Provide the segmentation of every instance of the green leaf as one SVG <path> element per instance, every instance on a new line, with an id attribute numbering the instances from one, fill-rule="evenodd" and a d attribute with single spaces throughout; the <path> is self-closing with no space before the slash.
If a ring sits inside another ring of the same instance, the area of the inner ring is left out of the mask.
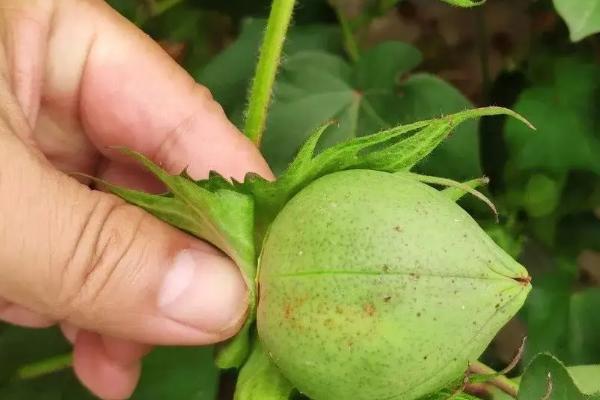
<path id="1" fill-rule="evenodd" d="M 213 59 L 203 68 L 190 71 L 196 79 L 210 89 L 214 98 L 225 110 L 230 118 L 240 127 L 242 126 L 242 113 L 245 106 L 249 83 L 253 74 L 258 53 L 258 48 L 265 26 L 265 21 L 261 19 L 247 19 L 242 26 L 242 30 L 235 42 Z M 341 51 L 342 47 L 339 31 L 336 26 L 318 25 L 310 25 L 290 28 L 284 48 L 284 52 L 288 57 L 300 51 L 310 50 Z"/>
<path id="2" fill-rule="evenodd" d="M 580 365 L 576 366 L 571 366 L 567 367 L 568 370 L 578 388 L 585 394 L 591 394 L 600 393 L 600 381 L 598 378 L 600 375 L 600 365 Z"/>
<path id="3" fill-rule="evenodd" d="M 77 400 L 96 399 L 77 380 L 68 364 L 52 364 L 47 362 L 71 350 L 71 346 L 56 328 L 35 330 L 13 327 L 0 327 L 0 385 L 0 398 L 4 400 L 18 400 L 36 398 L 47 400 Z M 155 398 L 166 398 L 174 400 L 214 400 L 218 386 L 218 372 L 213 363 L 212 350 L 207 348 L 170 347 L 156 349 L 143 360 L 143 371 L 141 380 L 132 398 L 143 400 Z M 37 374 L 30 374 L 35 370 Z M 27 371 L 29 376 L 23 374 Z"/>
<path id="4" fill-rule="evenodd" d="M 600 365 L 581 365 L 577 366 L 571 366 L 565 367 L 571 376 L 575 384 L 582 393 L 589 395 L 595 394 L 600 392 L 600 380 L 598 380 L 598 376 L 600 376 Z M 492 389 L 492 400 L 512 400 L 513 398 L 498 389 Z M 516 383 L 520 383 L 521 377 L 513 379 Z"/>
<path id="5" fill-rule="evenodd" d="M 262 147 L 264 153 L 274 171 L 278 174 L 284 170 L 308 135 L 327 121 L 336 121 L 336 127 L 328 131 L 319 147 L 321 149 L 343 141 L 413 121 L 437 117 L 444 113 L 455 112 L 469 107 L 469 102 L 455 89 L 440 79 L 426 74 L 406 75 L 421 62 L 421 54 L 411 46 L 397 42 L 386 42 L 366 51 L 355 65 L 331 53 L 313 51 L 301 52 L 289 57 L 282 67 Z M 443 173 L 457 179 L 467 179 L 481 174 L 478 150 L 478 139 L 475 122 L 462 127 L 423 164 L 421 171 L 433 174 Z"/>
<path id="6" fill-rule="evenodd" d="M 600 363 L 600 344 L 597 339 L 597 333 L 600 329 L 600 317 L 597 312 L 600 305 L 600 289 L 589 289 L 572 293 L 572 287 L 575 281 L 577 271 L 576 266 L 569 263 L 564 262 L 553 267 L 565 270 L 536 277 L 536 284 L 526 303 L 523 316 L 528 328 L 528 345 L 526 349 L 526 358 L 530 359 L 532 355 L 540 352 L 549 351 L 556 355 L 569 364 L 583 364 Z M 571 271 L 566 270 L 571 267 Z"/>
<path id="7" fill-rule="evenodd" d="M 399 96 L 397 108 L 393 112 L 400 115 L 400 123 L 434 117 L 471 108 L 471 103 L 455 87 L 433 75 L 422 73 L 413 75 L 399 85 L 398 92 Z M 443 176 L 459 180 L 465 180 L 482 174 L 481 163 L 479 151 L 480 146 L 479 142 L 478 123 L 474 121 L 468 121 L 463 125 L 457 128 L 430 156 L 426 158 L 417 166 L 417 170 L 425 174 Z M 387 118 L 392 120 L 393 114 Z"/>
<path id="8" fill-rule="evenodd" d="M 525 239 L 522 234 L 516 232 L 507 224 L 502 225 L 496 222 L 490 223 L 481 223 L 482 227 L 491 238 L 497 244 L 514 258 L 518 258 L 522 254 L 524 242 Z"/>
<path id="9" fill-rule="evenodd" d="M 523 195 L 523 207 L 531 217 L 538 218 L 546 216 L 555 211 L 559 204 L 563 187 L 564 180 L 553 179 L 545 174 L 532 174 L 528 180 Z"/>
<path id="10" fill-rule="evenodd" d="M 407 73 L 418 66 L 422 61 L 422 57 L 419 51 L 412 46 L 399 42 L 384 42 L 365 52 L 358 61 L 354 70 L 354 82 L 357 89 L 364 91 L 381 89 L 386 90 L 395 84 L 397 80 L 402 74 Z"/>
<path id="11" fill-rule="evenodd" d="M 253 325 L 254 315 L 251 315 L 236 336 L 235 336 L 223 346 L 219 347 L 215 360 L 216 366 L 221 369 L 227 369 L 238 368 L 242 365 L 250 350 L 250 330 Z"/>
<path id="12" fill-rule="evenodd" d="M 538 133 L 533 134 L 510 121 L 506 124 L 505 137 L 509 147 L 511 162 L 514 168 L 520 171 L 540 170 L 558 175 L 571 170 L 584 170 L 600 175 L 600 134 L 597 128 L 600 121 L 595 108 L 597 92 L 600 87 L 600 66 L 575 58 L 559 58 L 545 63 L 539 73 L 543 78 L 522 93 L 515 107 L 515 111 L 527 116 L 538 129 Z"/>
<path id="13" fill-rule="evenodd" d="M 287 381 L 265 353 L 259 341 L 255 340 L 252 352 L 247 362 L 243 367 L 240 372 L 236 386 L 234 400 L 288 400 L 293 391 L 293 386 Z"/>
<path id="14" fill-rule="evenodd" d="M 591 250 L 600 252 L 600 219 L 590 212 L 581 214 L 568 218 L 564 219 L 558 229 L 557 242 L 561 244 L 562 251 L 574 257 L 578 256 L 582 250 Z"/>
<path id="15" fill-rule="evenodd" d="M 248 286 L 252 286 L 255 275 L 255 250 L 253 238 L 254 229 L 253 198 L 236 191 L 220 177 L 216 176 L 204 183 L 196 183 L 184 174 L 177 176 L 170 175 L 161 168 L 139 153 L 123 150 L 127 154 L 135 159 L 158 178 L 171 191 L 169 196 L 156 196 L 137 191 L 111 186 L 111 190 L 128 201 L 148 210 L 172 225 L 206 240 L 231 257 L 242 268 Z"/>
<path id="16" fill-rule="evenodd" d="M 595 33 L 600 32 L 600 0 L 554 0 L 554 5 L 557 11 L 565 21 L 569 28 L 571 40 L 575 42 Z"/>
<path id="17" fill-rule="evenodd" d="M 600 395 L 596 395 L 588 396 L 582 393 L 575 384 L 569 372 L 559 360 L 550 354 L 540 354 L 534 358 L 527 368 L 521 380 L 520 387 L 517 399 L 522 400 L 544 399 L 553 400 L 583 400 L 600 399 Z M 545 398 L 549 391 L 550 395 Z"/>
<path id="18" fill-rule="evenodd" d="M 54 328 L 33 330 L 7 325 L 0 323 L 0 366 L 0 386 L 14 377 L 18 369 L 23 365 L 60 354 L 67 353 L 70 349 L 70 345 L 64 338 L 58 329 Z"/>
<path id="19" fill-rule="evenodd" d="M 12 382 L 5 386 L 0 386 L 0 398 L 3 400 L 17 400 L 32 399 L 55 400 L 93 400 L 97 399 L 79 383 L 72 370 L 70 369 L 31 380 Z"/>
<path id="20" fill-rule="evenodd" d="M 145 358 L 143 364 L 143 370 L 140 382 L 131 400 L 159 399 L 182 400 L 214 400 L 217 394 L 219 373 L 213 362 L 213 352 L 211 348 L 171 347 L 167 348 L 158 348 Z"/>
<path id="21" fill-rule="evenodd" d="M 28 379 L 24 380 L 19 377 L 18 371 L 24 366 L 44 360 L 54 358 L 70 352 L 71 346 L 57 328 L 39 329 L 27 329 L 0 323 L 0 399 L 5 400 L 41 399 L 48 400 L 90 400 L 95 399 L 78 382 L 70 368 L 65 369 L 61 368 L 55 373 L 45 375 L 35 379 Z"/>

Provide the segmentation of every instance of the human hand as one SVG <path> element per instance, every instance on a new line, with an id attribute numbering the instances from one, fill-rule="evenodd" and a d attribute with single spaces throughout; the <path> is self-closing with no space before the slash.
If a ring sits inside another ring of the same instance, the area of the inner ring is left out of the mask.
<path id="1" fill-rule="evenodd" d="M 199 179 L 213 169 L 239 179 L 249 170 L 270 177 L 269 168 L 253 145 L 230 124 L 207 90 L 198 85 L 149 38 L 99 0 L 0 0 L 0 211 L 0 320 L 29 327 L 45 327 L 59 322 L 74 345 L 74 372 L 93 393 L 105 399 L 122 399 L 131 395 L 140 374 L 140 360 L 152 345 L 192 344 L 197 345 L 219 342 L 233 335 L 242 324 L 246 311 L 246 289 L 235 264 L 214 249 L 108 194 L 89 189 L 85 183 L 66 176 L 65 172 L 84 172 L 119 184 L 151 191 L 162 190 L 154 179 L 109 147 L 119 144 L 145 154 L 174 174 L 189 165 L 188 173 Z"/>

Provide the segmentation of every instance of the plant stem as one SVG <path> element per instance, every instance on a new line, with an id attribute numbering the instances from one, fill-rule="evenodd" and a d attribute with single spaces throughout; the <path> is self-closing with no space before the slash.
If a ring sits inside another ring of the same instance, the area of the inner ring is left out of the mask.
<path id="1" fill-rule="evenodd" d="M 482 9 L 476 9 L 474 14 L 478 41 L 477 42 L 479 53 L 481 73 L 482 74 L 483 102 L 488 104 L 491 86 L 491 77 L 489 59 L 488 36 L 485 15 Z"/>
<path id="2" fill-rule="evenodd" d="M 359 49 L 354 32 L 347 19 L 343 14 L 339 7 L 331 1 L 331 5 L 335 11 L 336 15 L 341 27 L 344 43 L 345 50 L 352 61 L 355 62 L 359 59 Z"/>
<path id="3" fill-rule="evenodd" d="M 474 361 L 476 362 L 472 362 L 469 369 L 472 373 L 486 375 L 497 375 L 490 379 L 488 383 L 496 387 L 513 398 L 517 398 L 518 391 L 519 385 L 510 379 L 503 375 L 498 375 L 497 371 L 479 361 Z"/>
<path id="4" fill-rule="evenodd" d="M 16 379 L 21 380 L 25 380 L 34 379 L 38 377 L 60 371 L 71 367 L 73 358 L 72 353 L 65 354 L 56 356 L 37 362 L 26 365 L 18 369 L 16 373 Z"/>
<path id="5" fill-rule="evenodd" d="M 246 118 L 244 131 L 247 137 L 260 147 L 263 132 L 265 127 L 268 109 L 271 98 L 276 75 L 279 64 L 287 30 L 292 16 L 295 0 L 274 0 L 272 6 L 260 51 L 259 59 L 249 95 L 249 101 L 246 112 Z"/>

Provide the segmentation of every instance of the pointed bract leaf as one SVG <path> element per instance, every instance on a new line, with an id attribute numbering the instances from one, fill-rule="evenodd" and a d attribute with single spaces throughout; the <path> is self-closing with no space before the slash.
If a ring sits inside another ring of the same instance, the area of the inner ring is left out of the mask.
<path id="1" fill-rule="evenodd" d="M 239 367 L 247 356 L 249 326 L 254 322 L 255 294 L 256 257 L 254 243 L 254 203 L 252 197 L 237 191 L 233 185 L 217 174 L 212 174 L 208 180 L 196 182 L 189 178 L 185 172 L 181 175 L 175 176 L 170 175 L 141 154 L 124 149 L 123 152 L 136 159 L 159 179 L 171 192 L 169 196 L 148 194 L 143 192 L 127 189 L 103 182 L 111 192 L 151 213 L 166 222 L 211 243 L 232 258 L 241 270 L 249 291 L 249 316 L 241 332 L 221 349 L 219 365 L 225 368 Z"/>
<path id="2" fill-rule="evenodd" d="M 254 229 L 253 201 L 252 197 L 239 192 L 218 175 L 214 175 L 200 184 L 182 175 L 171 175 L 141 154 L 122 148 L 124 153 L 134 158 L 157 177 L 170 191 L 171 197 L 152 195 L 108 184 L 110 190 L 126 200 L 143 208 L 165 220 L 165 221 L 209 242 L 230 256 L 242 270 L 249 287 L 253 286 L 255 274 L 255 251 L 253 239 Z"/>
<path id="3" fill-rule="evenodd" d="M 241 370 L 237 382 L 234 400 L 288 400 L 293 391 L 293 387 L 283 376 L 265 353 L 259 341 L 255 340 L 252 352 L 247 362 Z"/>
<path id="4" fill-rule="evenodd" d="M 458 182 L 445 178 L 436 177 L 417 174 L 408 172 L 404 174 L 417 180 L 424 183 L 445 186 L 462 190 L 472 195 L 480 200 L 487 205 L 494 213 L 497 217 L 498 212 L 493 202 L 480 192 L 473 188 L 469 186 L 462 183 Z"/>
<path id="5" fill-rule="evenodd" d="M 215 360 L 215 363 L 217 367 L 224 370 L 229 369 L 238 368 L 243 365 L 250 351 L 250 328 L 252 327 L 254 320 L 253 316 L 247 319 L 241 330 L 234 337 L 218 350 Z"/>
<path id="6" fill-rule="evenodd" d="M 469 192 L 459 187 L 448 187 L 441 192 L 454 201 L 458 201 L 465 195 Z M 462 184 L 472 189 L 475 189 L 481 186 L 489 184 L 489 179 L 485 177 L 481 178 L 477 178 L 463 183 Z"/>
<path id="7" fill-rule="evenodd" d="M 252 185 L 247 189 L 254 195 L 258 207 L 268 203 L 270 211 L 276 213 L 296 193 L 315 179 L 333 172 L 350 169 L 370 169 L 393 172 L 409 170 L 429 154 L 460 124 L 470 119 L 484 116 L 505 114 L 514 117 L 532 128 L 531 124 L 520 115 L 501 107 L 486 107 L 461 112 L 439 118 L 400 126 L 371 135 L 356 138 L 336 145 L 315 156 L 313 153 L 316 143 L 323 132 L 323 127 L 318 130 L 301 149 L 289 168 L 273 184 L 266 188 L 264 182 L 257 182 L 262 188 Z"/>

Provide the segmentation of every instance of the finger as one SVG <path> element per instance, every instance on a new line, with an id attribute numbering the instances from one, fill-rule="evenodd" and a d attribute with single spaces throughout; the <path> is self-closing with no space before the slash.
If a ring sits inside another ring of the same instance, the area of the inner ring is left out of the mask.
<path id="1" fill-rule="evenodd" d="M 102 337 L 103 346 L 107 356 L 116 363 L 127 366 L 128 365 L 132 365 L 138 362 L 151 351 L 152 346 L 146 344 L 138 343 L 128 340 L 106 336 Z"/>
<path id="2" fill-rule="evenodd" d="M 36 38 L 44 32 L 51 32 L 47 40 L 32 40 L 37 51 L 31 52 L 32 43 L 15 42 L 10 55 L 21 64 L 43 76 L 43 80 L 38 79 L 40 98 L 44 98 L 34 135 L 43 150 L 55 164 L 63 168 L 80 168 L 89 173 L 94 159 L 91 155 L 89 140 L 108 157 L 122 161 L 119 154 L 110 150 L 109 146 L 125 146 L 148 155 L 171 172 L 179 172 L 189 165 L 189 173 L 196 178 L 205 177 L 209 170 L 216 170 L 228 177 L 243 178 L 246 172 L 253 171 L 267 177 L 271 176 L 268 167 L 256 148 L 227 119 L 221 108 L 211 97 L 209 92 L 198 84 L 151 39 L 101 1 L 64 0 L 52 2 L 53 8 L 33 6 L 39 2 L 28 0 L 10 7 L 19 8 L 23 15 L 36 19 L 43 29 L 33 27 L 25 22 L 27 18 L 9 21 L 16 32 L 26 32 L 29 37 Z M 18 87 L 34 87 L 32 83 L 26 84 L 17 82 Z M 0 4 L 12 3 L 8 0 L 0 0 Z M 32 91 L 17 88 L 17 92 Z M 28 110 L 27 115 L 36 113 Z M 43 66 L 43 72 L 36 72 Z M 21 103 L 27 106 L 30 101 Z"/>
<path id="3" fill-rule="evenodd" d="M 104 350 L 107 356 L 115 362 L 125 366 L 131 365 L 141 360 L 145 355 L 149 353 L 152 348 L 152 346 L 118 338 L 114 338 L 109 336 L 103 336 L 101 337 Z M 77 336 L 80 331 L 78 328 L 68 323 L 61 323 L 60 326 L 62 332 L 66 339 L 72 344 L 76 343 Z"/>
<path id="4" fill-rule="evenodd" d="M 0 231 L 0 293 L 8 300 L 55 320 L 64 321 L 85 329 L 144 343 L 169 344 L 204 344 L 223 340 L 234 334 L 243 322 L 247 306 L 246 288 L 238 269 L 229 259 L 213 248 L 153 218 L 138 208 L 125 204 L 114 196 L 94 191 L 46 166 L 42 161 L 30 155 L 22 142 L 8 138 L 0 133 L 0 159 L 12 159 L 2 168 L 2 186 L 12 196 L 0 196 L 0 213 L 3 219 Z"/>
<path id="5" fill-rule="evenodd" d="M 227 176 L 232 176 L 241 179 L 249 170 L 268 175 L 269 170 L 256 148 L 228 121 L 220 106 L 214 101 L 206 89 L 198 85 L 158 46 L 126 21 L 116 18 L 112 10 L 101 9 L 106 18 L 100 20 L 98 30 L 102 32 L 95 39 L 87 60 L 80 92 L 80 107 L 82 120 L 87 134 L 101 151 L 111 158 L 119 156 L 107 148 L 116 144 L 124 145 L 148 155 L 171 172 L 178 172 L 189 166 L 189 173 L 198 178 L 206 176 L 208 170 L 216 170 Z M 109 84 L 122 81 L 121 85 Z"/>
<path id="6" fill-rule="evenodd" d="M 44 328 L 49 327 L 55 324 L 54 321 L 42 315 L 15 304 L 10 303 L 1 299 L 0 300 L 0 321 L 1 321 L 25 327 L 34 328 Z"/>
<path id="7" fill-rule="evenodd" d="M 75 373 L 83 384 L 90 390 L 101 398 L 105 399 L 116 400 L 129 398 L 134 390 L 141 372 L 141 366 L 139 360 L 124 364 L 116 361 L 108 355 L 101 337 L 97 334 L 89 332 L 83 331 L 78 334 L 75 344 L 73 364 Z"/>
<path id="8" fill-rule="evenodd" d="M 66 322 L 63 322 L 59 325 L 64 337 L 72 344 L 74 344 L 79 330 L 78 328 L 71 324 Z"/>

